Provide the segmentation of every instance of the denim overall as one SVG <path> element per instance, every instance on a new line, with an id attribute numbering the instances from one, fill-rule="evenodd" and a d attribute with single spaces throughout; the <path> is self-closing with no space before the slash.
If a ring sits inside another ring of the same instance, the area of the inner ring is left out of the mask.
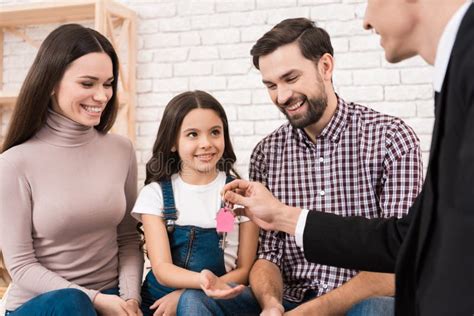
<path id="1" fill-rule="evenodd" d="M 195 272 L 200 272 L 204 269 L 208 269 L 218 276 L 222 276 L 226 273 L 224 261 L 224 255 L 223 250 L 219 247 L 219 243 L 221 236 L 217 233 L 215 228 L 202 228 L 190 225 L 184 226 L 173 225 L 177 218 L 177 212 L 174 199 L 171 181 L 160 181 L 160 185 L 163 193 L 163 219 L 167 226 L 173 265 Z M 155 301 L 177 289 L 161 285 L 156 279 L 151 269 L 147 275 L 141 289 L 142 303 L 141 308 L 144 316 L 153 315 L 154 310 L 148 309 Z M 233 181 L 233 177 L 227 176 L 226 183 Z"/>

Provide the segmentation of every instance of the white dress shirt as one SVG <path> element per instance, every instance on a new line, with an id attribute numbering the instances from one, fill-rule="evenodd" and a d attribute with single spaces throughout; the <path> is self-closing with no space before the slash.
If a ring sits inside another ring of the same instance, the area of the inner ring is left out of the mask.
<path id="1" fill-rule="evenodd" d="M 473 1 L 469 0 L 461 6 L 451 18 L 446 26 L 440 39 L 438 44 L 434 68 L 434 74 L 433 87 L 436 92 L 440 92 L 442 88 L 443 83 L 447 69 L 450 57 L 454 44 L 456 36 L 460 26 L 461 22 L 469 7 Z"/>

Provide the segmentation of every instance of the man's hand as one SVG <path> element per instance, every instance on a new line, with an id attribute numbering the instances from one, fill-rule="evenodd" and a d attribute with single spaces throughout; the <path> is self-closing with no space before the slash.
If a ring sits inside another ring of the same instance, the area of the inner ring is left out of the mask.
<path id="1" fill-rule="evenodd" d="M 298 218 L 301 211 L 300 209 L 287 206 L 274 197 L 270 191 L 262 184 L 257 182 L 251 182 L 239 179 L 231 182 L 224 187 L 223 192 L 223 196 L 226 201 L 236 204 L 244 206 L 244 215 L 248 216 L 252 221 L 264 230 L 272 230 L 283 231 L 288 233 L 294 235 Z"/>
<path id="2" fill-rule="evenodd" d="M 200 284 L 201 288 L 205 293 L 208 296 L 215 299 L 229 299 L 238 296 L 245 289 L 245 285 L 240 285 L 233 287 L 224 282 L 218 277 L 209 270 L 202 270 L 200 274 Z"/>
<path id="3" fill-rule="evenodd" d="M 176 315 L 176 312 L 179 299 L 184 290 L 176 290 L 172 292 L 155 301 L 153 305 L 150 306 L 150 309 L 156 309 L 156 310 L 153 315 L 154 316 L 159 316 L 163 315 L 170 316 Z"/>

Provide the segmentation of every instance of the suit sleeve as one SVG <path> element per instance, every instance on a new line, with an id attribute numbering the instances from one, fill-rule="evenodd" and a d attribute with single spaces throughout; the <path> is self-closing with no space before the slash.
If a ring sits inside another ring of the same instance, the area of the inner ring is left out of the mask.
<path id="1" fill-rule="evenodd" d="M 364 217 L 343 217 L 333 214 L 318 212 L 309 212 L 304 232 L 303 239 L 305 250 L 305 256 L 308 261 L 351 269 L 379 272 L 394 272 L 396 259 L 400 248 L 409 228 L 418 204 L 419 196 L 407 215 L 400 219 L 394 217 L 386 218 L 368 219 Z"/>

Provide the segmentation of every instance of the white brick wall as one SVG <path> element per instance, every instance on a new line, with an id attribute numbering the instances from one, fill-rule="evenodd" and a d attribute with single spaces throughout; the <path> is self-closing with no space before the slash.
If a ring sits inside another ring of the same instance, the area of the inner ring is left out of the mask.
<path id="1" fill-rule="evenodd" d="M 168 101 L 177 93 L 190 89 L 202 89 L 210 92 L 224 105 L 230 121 L 230 128 L 238 158 L 238 169 L 243 176 L 247 175 L 248 160 L 253 146 L 264 136 L 286 120 L 272 104 L 261 82 L 260 73 L 253 68 L 249 54 L 249 50 L 257 39 L 283 18 L 303 16 L 316 20 L 320 26 L 325 27 L 331 36 L 335 52 L 336 67 L 334 75 L 334 81 L 337 92 L 347 100 L 370 106 L 382 112 L 401 117 L 414 128 L 420 137 L 425 163 L 429 150 L 433 117 L 432 89 L 431 84 L 432 67 L 428 66 L 418 57 L 393 65 L 386 62 L 377 36 L 362 29 L 362 19 L 365 9 L 365 0 L 160 0 L 119 0 L 136 11 L 139 18 L 138 32 L 137 141 L 136 146 L 140 172 L 140 182 L 144 177 L 144 165 L 149 158 L 151 149 L 163 110 Z M 5 37 L 4 59 L 5 63 L 4 74 L 5 88 L 15 89 L 19 87 L 34 56 L 35 50 L 8 33 Z M 56 26 L 32 26 L 26 31 L 39 40 Z M 30 0 L 0 0 L 0 6 L 38 2 Z M 3 121 L 3 133 L 10 113 L 6 112 Z"/>

